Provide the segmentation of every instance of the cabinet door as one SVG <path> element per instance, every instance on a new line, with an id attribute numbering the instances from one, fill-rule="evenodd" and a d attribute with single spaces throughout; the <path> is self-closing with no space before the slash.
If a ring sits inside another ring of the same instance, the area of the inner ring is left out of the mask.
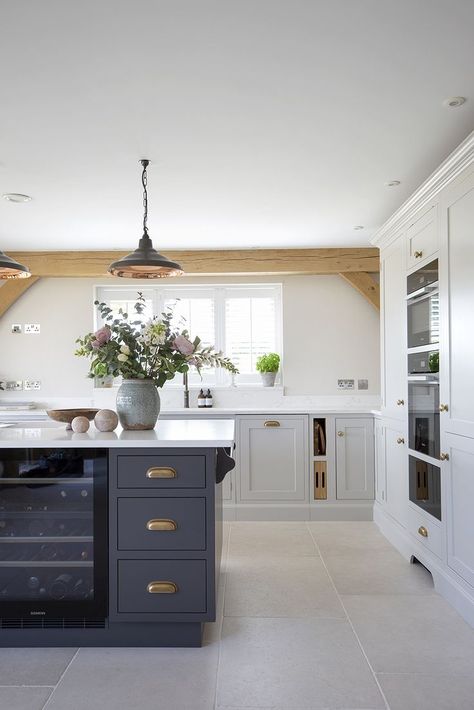
<path id="1" fill-rule="evenodd" d="M 373 419 L 346 418 L 348 419 L 336 418 L 336 482 L 338 499 L 369 500 L 374 498 L 374 456 L 373 433 Z"/>
<path id="2" fill-rule="evenodd" d="M 438 237 L 437 206 L 432 206 L 429 210 L 415 220 L 407 229 L 407 268 L 410 269 L 423 263 L 433 255 L 438 249 L 439 244 Z"/>
<path id="3" fill-rule="evenodd" d="M 401 525 L 406 526 L 409 496 L 408 481 L 408 463 L 407 446 L 404 433 L 390 425 L 384 424 L 385 452 L 386 492 L 386 509 Z"/>
<path id="4" fill-rule="evenodd" d="M 474 517 L 473 512 L 474 490 L 474 439 L 448 434 L 443 437 L 443 451 L 449 455 L 449 460 L 441 464 L 445 475 L 446 504 L 445 509 L 448 545 L 448 565 L 464 579 L 474 587 Z"/>
<path id="5" fill-rule="evenodd" d="M 383 253 L 381 265 L 382 311 L 382 359 L 383 415 L 390 418 L 405 421 L 407 396 L 406 333 L 406 274 L 404 261 L 405 241 L 403 235 Z"/>
<path id="6" fill-rule="evenodd" d="M 272 501 L 305 501 L 307 497 L 306 493 L 307 467 L 307 418 L 293 416 L 279 417 L 270 416 L 263 418 L 241 418 L 239 428 L 240 440 L 239 444 L 240 484 L 239 499 L 243 502 Z"/>
<path id="7" fill-rule="evenodd" d="M 380 419 L 375 419 L 374 423 L 375 433 L 374 439 L 375 447 L 375 498 L 379 503 L 384 504 L 386 497 L 385 464 L 385 451 L 384 428 Z"/>
<path id="8" fill-rule="evenodd" d="M 222 483 L 222 493 L 223 501 L 228 503 L 233 502 L 234 478 L 234 471 L 230 471 L 225 477 Z"/>
<path id="9" fill-rule="evenodd" d="M 471 173 L 456 182 L 444 195 L 441 204 L 442 238 L 440 285 L 440 310 L 441 340 L 440 363 L 440 402 L 448 407 L 448 411 L 441 411 L 441 430 L 461 435 L 474 437 L 474 379 L 473 374 L 474 352 L 474 173 L 471 166 Z"/>

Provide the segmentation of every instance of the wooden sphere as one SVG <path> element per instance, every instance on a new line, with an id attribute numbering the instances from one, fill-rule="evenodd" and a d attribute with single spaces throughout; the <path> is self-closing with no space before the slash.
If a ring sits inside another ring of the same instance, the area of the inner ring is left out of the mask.
<path id="1" fill-rule="evenodd" d="M 106 409 L 101 409 L 96 413 L 94 420 L 95 425 L 98 430 L 102 432 L 111 432 L 115 430 L 118 424 L 118 417 L 114 410 Z"/>
<path id="2" fill-rule="evenodd" d="M 88 431 L 90 426 L 89 420 L 83 416 L 77 416 L 72 420 L 71 425 L 73 432 L 78 433 L 84 433 Z"/>

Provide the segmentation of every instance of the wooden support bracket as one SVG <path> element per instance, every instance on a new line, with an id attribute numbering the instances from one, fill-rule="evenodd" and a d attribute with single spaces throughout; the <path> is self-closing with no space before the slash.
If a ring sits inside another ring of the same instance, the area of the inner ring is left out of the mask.
<path id="1" fill-rule="evenodd" d="M 347 272 L 338 274 L 361 294 L 370 304 L 378 310 L 380 310 L 380 289 L 379 285 L 372 277 L 369 273 L 363 272 Z"/>
<path id="2" fill-rule="evenodd" d="M 0 317 L 4 315 L 4 314 L 17 299 L 39 280 L 39 276 L 32 276 L 25 279 L 12 279 L 6 280 L 4 284 L 0 287 Z"/>

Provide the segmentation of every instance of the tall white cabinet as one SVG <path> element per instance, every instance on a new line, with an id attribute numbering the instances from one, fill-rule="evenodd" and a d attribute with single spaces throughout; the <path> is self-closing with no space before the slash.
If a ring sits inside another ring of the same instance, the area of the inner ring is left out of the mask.
<path id="1" fill-rule="evenodd" d="M 382 418 L 376 428 L 376 498 L 374 518 L 388 538 L 408 558 L 417 558 L 431 571 L 437 589 L 474 625 L 474 132 L 462 144 L 379 231 L 374 240 L 381 250 Z M 407 276 L 436 258 L 439 264 L 439 404 L 440 452 L 438 461 L 410 449 L 407 386 L 407 351 L 406 292 Z M 410 501 L 409 458 L 411 454 L 440 470 L 438 492 L 441 502 L 441 521 L 428 506 L 423 507 L 423 484 L 413 475 Z"/>

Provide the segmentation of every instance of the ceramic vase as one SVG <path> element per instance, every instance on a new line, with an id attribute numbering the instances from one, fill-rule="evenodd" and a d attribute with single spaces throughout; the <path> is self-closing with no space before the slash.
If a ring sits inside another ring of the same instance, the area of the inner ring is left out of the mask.
<path id="1" fill-rule="evenodd" d="M 149 430 L 154 429 L 160 412 L 160 399 L 158 391 L 153 381 L 144 379 L 129 379 L 122 382 L 117 393 L 116 407 L 117 413 L 121 426 L 126 430 Z"/>

